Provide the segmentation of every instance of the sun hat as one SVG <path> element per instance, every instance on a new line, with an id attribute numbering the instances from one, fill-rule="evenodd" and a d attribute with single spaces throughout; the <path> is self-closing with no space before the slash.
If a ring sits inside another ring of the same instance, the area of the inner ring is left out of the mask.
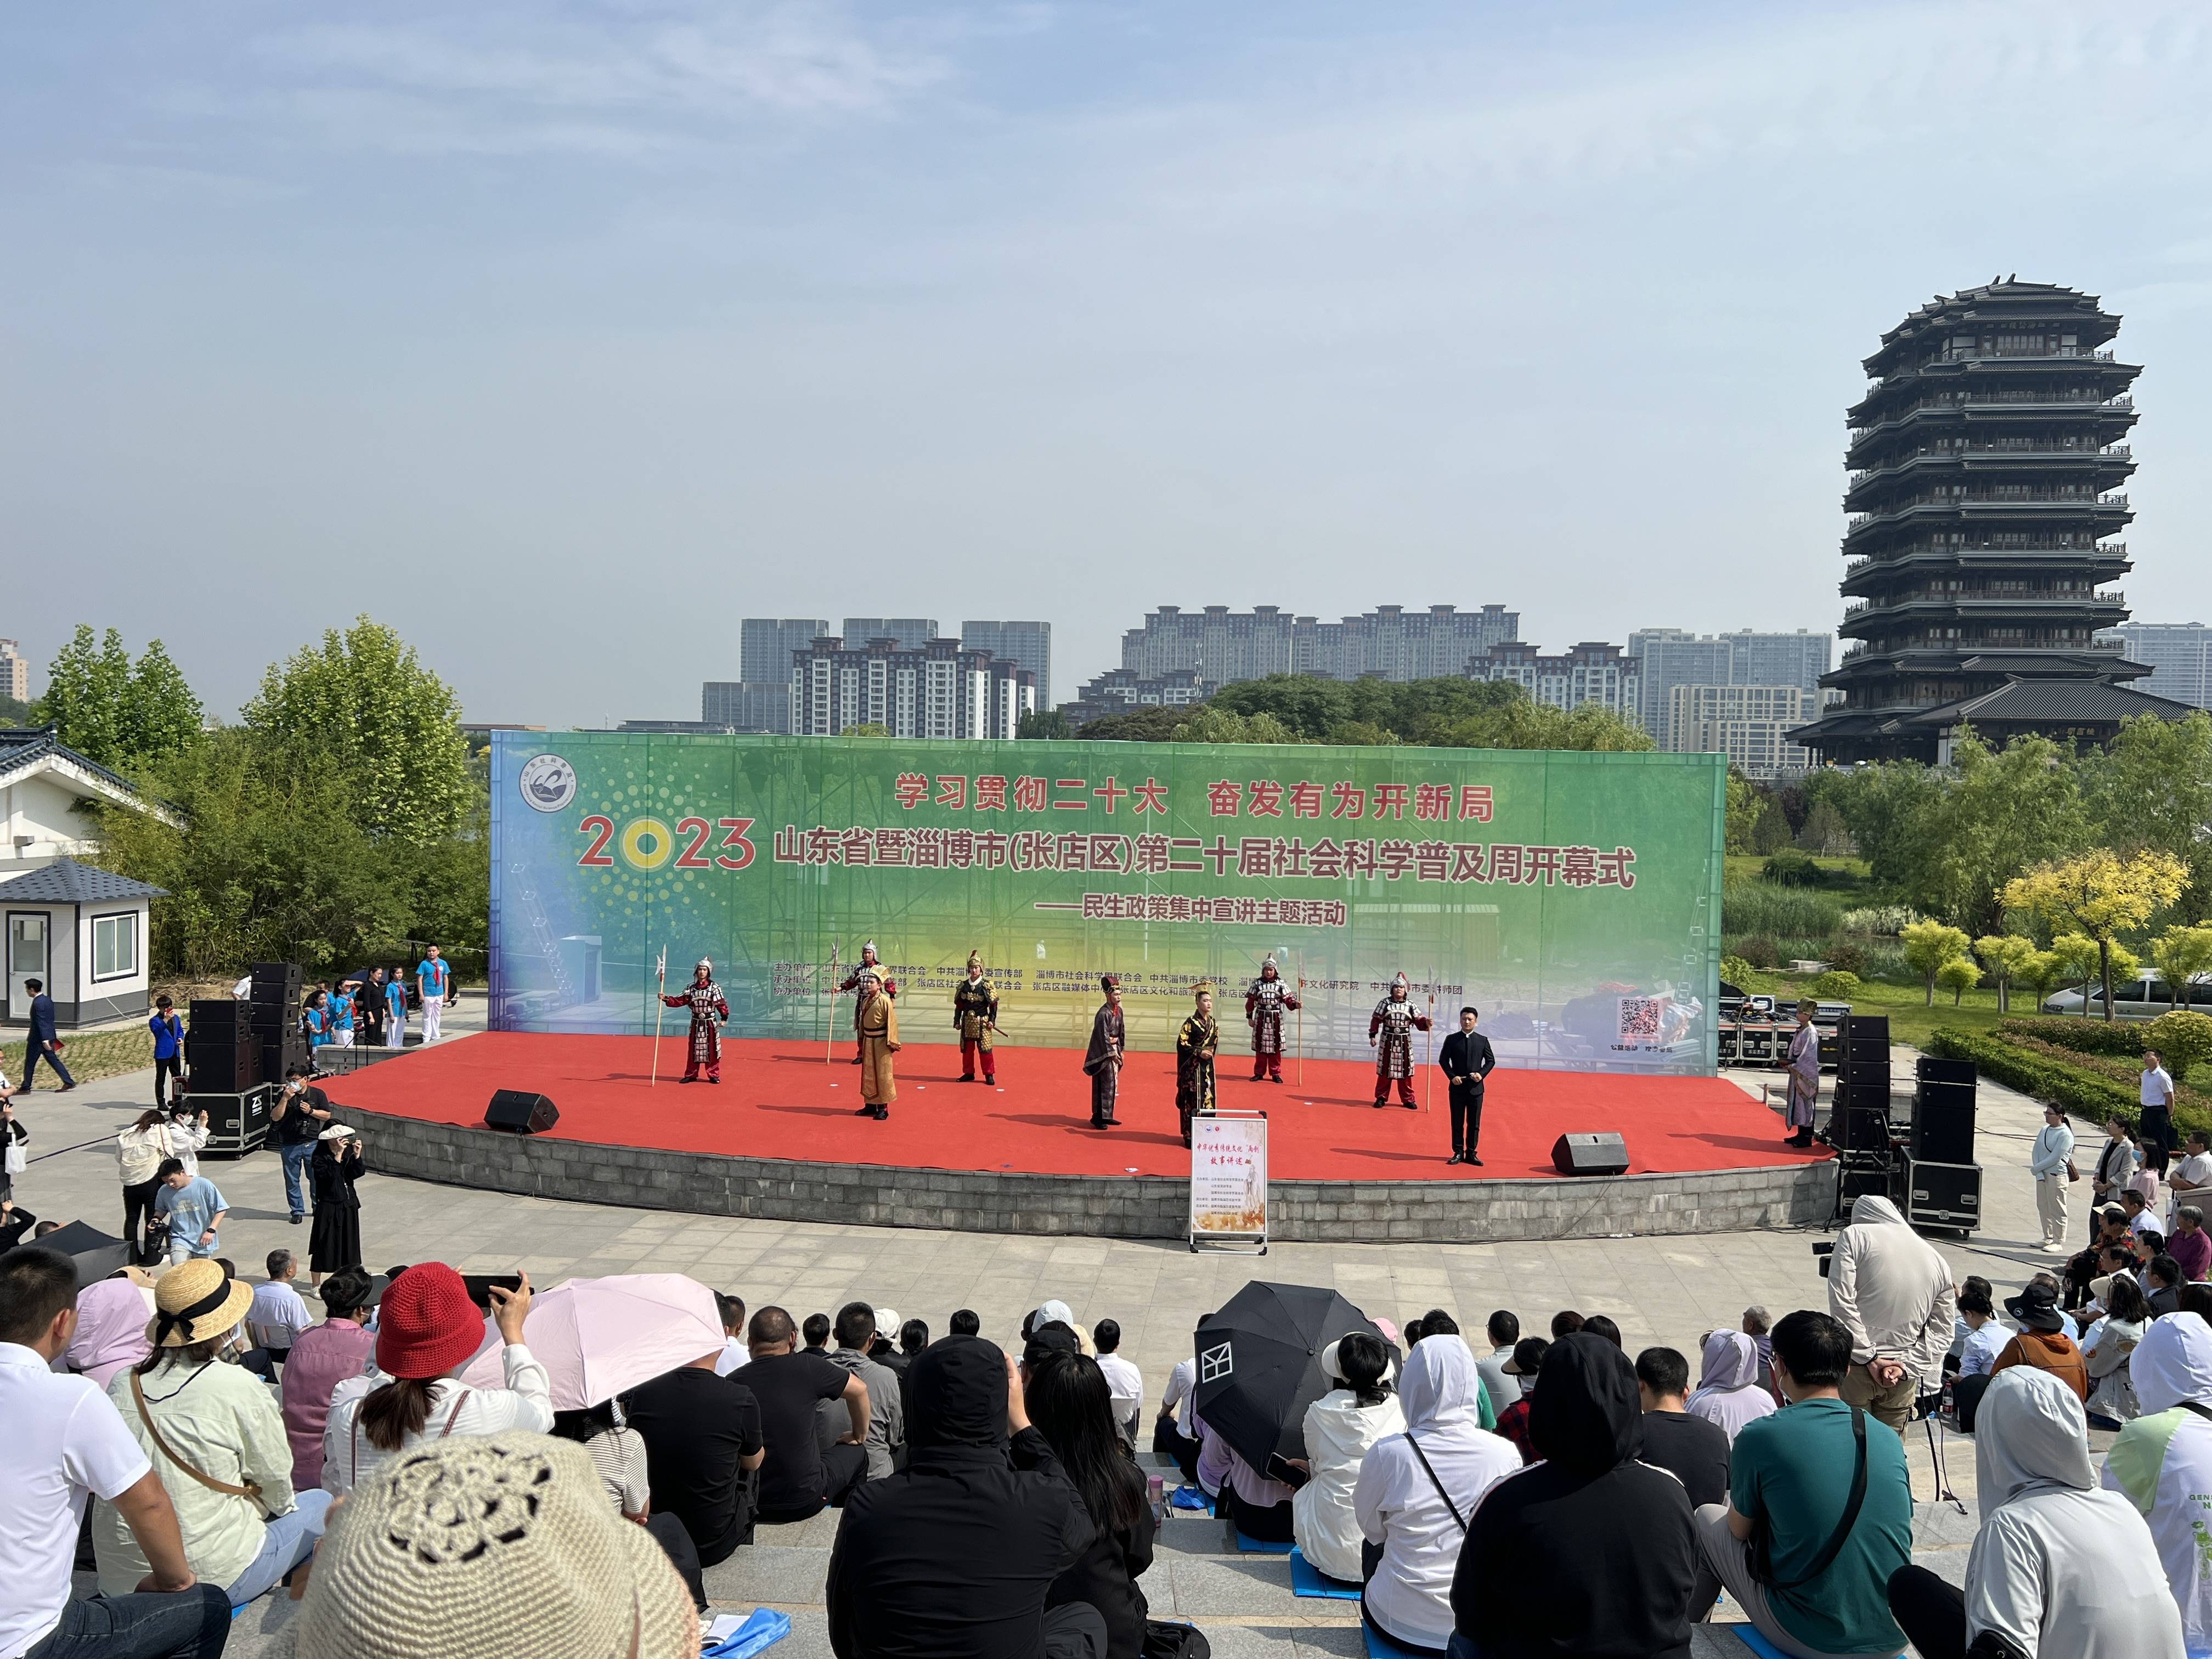
<path id="1" fill-rule="evenodd" d="M 879 1336 L 896 1341 L 903 1322 L 896 1310 L 889 1307 L 878 1307 L 872 1310 L 877 1332 Z"/>
<path id="2" fill-rule="evenodd" d="M 1324 1374 L 1340 1382 L 1347 1381 L 1339 1364 L 1339 1352 L 1342 1338 L 1329 1342 L 1321 1352 L 1319 1363 Z M 1395 1358 L 1386 1354 L 1385 1368 L 1379 1381 L 1384 1383 L 1392 1382 L 1395 1375 Z"/>
<path id="3" fill-rule="evenodd" d="M 1503 1373 L 1517 1376 L 1532 1378 L 1539 1374 L 1544 1358 L 1553 1345 L 1546 1340 L 1536 1336 L 1520 1339 L 1516 1345 L 1512 1357 L 1503 1362 L 1500 1368 Z"/>
<path id="4" fill-rule="evenodd" d="M 378 1322 L 377 1365 L 388 1377 L 424 1380 L 440 1377 L 467 1362 L 484 1344 L 483 1315 L 471 1300 L 462 1276 L 447 1263 L 433 1262 L 411 1265 L 404 1274 L 389 1283 L 381 1300 Z"/>
<path id="5" fill-rule="evenodd" d="M 574 1443 L 511 1431 L 421 1443 L 379 1465 L 332 1513 L 300 1613 L 298 1651 L 325 1659 L 503 1659 L 522 1653 L 537 1659 L 689 1659 L 698 1653 L 698 1622 L 690 1597 L 659 1541 L 610 1505 L 589 1453 Z"/>
<path id="6" fill-rule="evenodd" d="M 155 1346 L 179 1346 L 207 1340 L 234 1328 L 246 1316 L 254 1296 L 252 1286 L 235 1283 L 222 1263 L 210 1259 L 191 1259 L 171 1267 L 155 1285 L 155 1317 L 148 1328 L 148 1340 Z"/>
<path id="7" fill-rule="evenodd" d="M 2049 1285 L 2031 1281 L 2018 1296 L 2007 1298 L 2003 1304 L 2007 1313 L 2026 1327 L 2047 1332 L 2057 1332 L 2064 1329 L 2065 1322 L 2057 1305 L 2057 1294 Z"/>
<path id="8" fill-rule="evenodd" d="M 317 1137 L 319 1140 L 341 1140 L 353 1138 L 356 1132 L 348 1125 L 334 1122 L 324 1129 Z"/>

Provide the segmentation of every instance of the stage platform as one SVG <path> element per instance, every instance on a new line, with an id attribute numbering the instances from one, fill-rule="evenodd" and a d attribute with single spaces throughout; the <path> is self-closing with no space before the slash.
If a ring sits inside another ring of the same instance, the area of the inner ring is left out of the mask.
<path id="1" fill-rule="evenodd" d="M 975 1230 L 1172 1237 L 1182 1235 L 1189 1161 L 1177 1133 L 1172 1055 L 1138 1053 L 1124 1069 L 1116 1130 L 1089 1129 L 1089 1085 L 1076 1051 L 1002 1048 L 996 1086 L 961 1083 L 957 1046 L 909 1042 L 899 1054 L 898 1099 L 887 1123 L 861 1118 L 849 1036 L 838 1041 L 829 1064 L 820 1044 L 752 1041 L 725 1044 L 722 1083 L 680 1085 L 684 1042 L 662 1039 L 659 1082 L 648 1086 L 653 1043 L 643 1037 L 487 1032 L 420 1049 L 326 1085 L 348 1117 L 371 1133 L 371 1167 L 410 1176 L 552 1196 L 705 1212 Z M 1249 1080 L 1250 1055 L 1229 1053 L 1218 1063 L 1221 1105 L 1267 1111 L 1276 1237 L 1494 1238 L 1674 1232 L 1804 1224 L 1826 1215 L 1834 1182 L 1826 1152 L 1784 1146 L 1778 1115 L 1725 1079 L 1499 1070 L 1488 1083 L 1480 1169 L 1452 1164 L 1440 1073 L 1432 1075 L 1426 1109 L 1372 1108 L 1372 1065 L 1310 1060 L 1282 1085 Z M 1626 1177 L 1566 1179 L 1552 1171 L 1549 1148 L 1563 1131 L 1620 1131 L 1632 1158 Z M 520 1138 L 482 1129 L 484 1104 L 499 1087 L 546 1094 L 561 1111 L 550 1134 Z"/>

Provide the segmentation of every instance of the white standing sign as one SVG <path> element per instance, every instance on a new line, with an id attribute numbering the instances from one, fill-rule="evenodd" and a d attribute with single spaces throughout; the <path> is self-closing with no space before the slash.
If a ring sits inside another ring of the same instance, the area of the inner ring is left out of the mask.
<path id="1" fill-rule="evenodd" d="M 1193 1117 L 1189 1226 L 1190 1246 L 1194 1251 L 1202 1243 L 1264 1249 L 1267 1236 L 1267 1125 L 1263 1115 L 1218 1113 Z"/>

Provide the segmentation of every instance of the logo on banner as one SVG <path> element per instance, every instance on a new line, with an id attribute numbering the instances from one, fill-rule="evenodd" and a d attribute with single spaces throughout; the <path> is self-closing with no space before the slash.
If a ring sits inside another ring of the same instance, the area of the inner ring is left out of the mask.
<path id="1" fill-rule="evenodd" d="M 558 812 L 569 805 L 577 793 L 578 781 L 574 767 L 563 756 L 542 752 L 524 763 L 518 776 L 518 789 L 524 801 L 538 812 Z"/>
<path id="2" fill-rule="evenodd" d="M 1218 1346 L 1204 1351 L 1200 1355 L 1200 1382 L 1211 1382 L 1231 1375 L 1233 1370 L 1231 1346 L 1225 1342 Z"/>

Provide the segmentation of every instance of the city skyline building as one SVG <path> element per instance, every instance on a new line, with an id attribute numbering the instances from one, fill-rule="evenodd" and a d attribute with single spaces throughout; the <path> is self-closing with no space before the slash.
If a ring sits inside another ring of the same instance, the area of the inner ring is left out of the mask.
<path id="1" fill-rule="evenodd" d="M 700 723 L 714 728 L 742 732 L 780 734 L 789 732 L 790 691 L 788 677 L 772 681 L 702 682 Z"/>
<path id="2" fill-rule="evenodd" d="M 936 619 L 922 618 L 845 617 L 842 625 L 842 643 L 847 650 L 865 650 L 872 640 L 889 638 L 902 650 L 913 651 L 939 637 L 939 624 Z M 799 648 L 811 648 L 812 641 Z"/>
<path id="3" fill-rule="evenodd" d="M 1597 703 L 1629 720 L 1640 720 L 1641 684 L 1639 663 L 1620 647 L 1604 641 L 1581 641 L 1561 653 L 1547 655 L 1534 643 L 1516 641 L 1498 642 L 1468 665 L 1466 678 L 1490 681 L 1507 681 L 1522 685 L 1535 701 L 1570 711 L 1588 703 Z"/>
<path id="4" fill-rule="evenodd" d="M 1809 752 L 1789 736 L 1814 715 L 1820 706 L 1820 694 L 1798 685 L 1712 684 L 1678 684 L 1670 688 L 1668 724 L 1681 753 L 1723 753 L 1732 765 L 1753 780 L 1767 781 L 1802 773 L 1812 764 Z"/>
<path id="5" fill-rule="evenodd" d="M 1841 690 L 1844 701 L 1794 735 L 1826 762 L 1905 759 L 1945 763 L 1958 732 L 1968 727 L 1996 742 L 2028 732 L 2106 743 L 2128 715 L 2179 711 L 2184 706 L 2130 688 L 2151 671 L 2095 637 L 2128 620 L 2124 593 L 2100 590 L 2131 568 L 2124 544 L 2107 541 L 2133 518 L 2123 485 L 2135 468 L 2125 437 L 2137 418 L 2128 390 L 2141 371 L 2107 349 L 2120 324 L 2093 295 L 2046 283 L 2006 279 L 1935 299 L 1887 331 L 1864 364 L 1868 393 L 1849 410 L 1841 635 L 1854 641 L 1822 684 Z"/>
<path id="6" fill-rule="evenodd" d="M 830 632 L 826 618 L 747 618 L 741 619 L 738 682 L 772 684 L 780 687 L 787 684 L 794 652 L 810 649 L 817 639 Z"/>
<path id="7" fill-rule="evenodd" d="M 838 635 L 823 635 L 796 655 L 788 684 L 788 731 L 794 735 L 835 736 L 861 725 L 879 725 L 895 738 L 911 739 L 1008 738 L 1017 737 L 1021 716 L 1036 708 L 1034 675 L 1027 669 L 979 651 L 964 650 L 955 637 L 933 637 L 909 649 L 879 632 L 860 648 L 852 648 Z"/>
<path id="8" fill-rule="evenodd" d="M 1204 701 L 1220 688 L 1200 678 L 1194 670 L 1177 670 L 1152 679 L 1142 679 L 1127 668 L 1109 669 L 1083 685 L 1075 701 L 1060 705 L 1059 710 L 1072 725 L 1079 727 L 1099 718 L 1134 712 L 1146 707 L 1180 707 Z"/>
<path id="9" fill-rule="evenodd" d="M 0 638 L 0 695 L 25 703 L 29 701 L 29 664 L 15 639 Z"/>
<path id="10" fill-rule="evenodd" d="M 963 620 L 960 625 L 960 640 L 963 648 L 981 650 L 1029 670 L 1035 678 L 1036 708 L 1050 708 L 1051 623 L 1031 620 Z"/>
<path id="11" fill-rule="evenodd" d="M 1191 612 L 1172 605 L 1161 605 L 1123 636 L 1121 668 L 1139 681 L 1158 681 L 1173 673 L 1192 672 L 1217 687 L 1275 674 L 1305 674 L 1347 681 L 1371 676 L 1398 682 L 1467 674 L 1469 664 L 1492 645 L 1518 639 L 1520 615 L 1492 603 L 1470 612 L 1443 604 L 1413 611 L 1395 605 L 1328 623 L 1266 605 L 1244 612 L 1214 605 Z"/>
<path id="12" fill-rule="evenodd" d="M 2135 689 L 2202 708 L 2212 709 L 2212 629 L 2198 623 L 2159 623 L 2130 622 L 2098 634 L 2098 642 L 2117 645 L 2130 659 L 2149 666 L 2151 674 L 2136 683 Z"/>
<path id="13" fill-rule="evenodd" d="M 1661 750 L 1680 749 L 1671 729 L 1671 691 L 1676 684 L 1796 685 L 1807 691 L 1808 719 L 1821 706 L 1820 681 L 1832 665 L 1833 635 L 1802 628 L 1790 632 L 1743 629 L 1703 635 L 1676 628 L 1638 629 L 1628 635 L 1627 652 L 1641 662 L 1641 720 Z"/>

